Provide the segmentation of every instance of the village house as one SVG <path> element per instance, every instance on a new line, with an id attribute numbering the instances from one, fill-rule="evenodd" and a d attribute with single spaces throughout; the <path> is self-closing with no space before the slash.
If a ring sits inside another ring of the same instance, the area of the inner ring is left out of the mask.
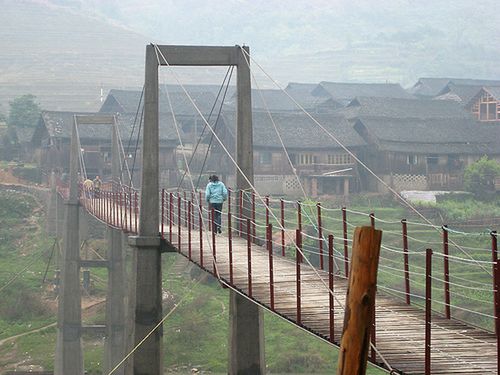
<path id="1" fill-rule="evenodd" d="M 466 107 L 474 116 L 478 121 L 492 123 L 497 122 L 500 126 L 500 85 L 498 86 L 490 86 L 484 87 L 478 92 L 467 102 Z"/>
<path id="2" fill-rule="evenodd" d="M 429 99 L 450 93 L 451 100 L 457 100 L 463 102 L 463 96 L 474 95 L 469 93 L 475 90 L 477 92 L 484 86 L 500 86 L 500 81 L 496 80 L 465 79 L 451 78 L 419 78 L 417 82 L 408 90 L 408 92 L 418 98 Z M 454 94 L 457 96 L 453 99 Z M 465 88 L 467 85 L 469 89 Z"/>
<path id="3" fill-rule="evenodd" d="M 360 97 L 355 99 L 344 109 L 338 112 L 345 115 L 354 128 L 367 144 L 360 152 L 360 156 L 366 165 L 387 184 L 397 191 L 406 190 L 422 190 L 437 189 L 441 190 L 462 189 L 463 173 L 466 167 L 484 155 L 496 157 L 500 154 L 499 143 L 488 128 L 475 120 L 469 111 L 456 101 L 415 99 L 381 98 L 370 98 Z M 367 191 L 386 191 L 384 184 L 365 170 L 360 170 L 361 188 Z"/>
<path id="4" fill-rule="evenodd" d="M 32 140 L 35 150 L 35 158 L 42 172 L 47 176 L 52 171 L 63 173 L 68 172 L 69 168 L 70 142 L 75 115 L 94 117 L 97 122 L 90 124 L 81 124 L 78 128 L 82 152 L 87 174 L 94 177 L 98 175 L 108 177 L 111 173 L 111 126 L 107 123 L 99 123 L 99 118 L 103 117 L 101 113 L 63 112 L 49 111 L 42 111 L 41 115 Z M 174 154 L 174 150 L 178 144 L 176 131 L 173 122 L 169 116 L 160 116 L 160 149 L 161 177 L 163 183 L 168 185 L 177 183 L 178 174 Z M 133 115 L 118 115 L 116 119 L 123 147 L 123 156 L 126 160 L 130 170 L 133 175 L 135 185 L 139 184 L 141 159 L 140 149 L 136 153 L 136 143 L 140 148 L 141 142 L 137 142 L 137 136 L 139 125 Z"/>
<path id="5" fill-rule="evenodd" d="M 352 153 L 357 154 L 366 143 L 353 129 L 344 117 L 330 114 L 316 114 L 314 117 L 324 130 L 304 113 L 271 113 L 272 119 L 266 112 L 253 112 L 254 177 L 257 188 L 265 194 L 291 195 L 300 196 L 302 192 L 295 174 L 299 176 L 300 182 L 308 194 L 314 197 L 323 194 L 329 194 L 345 196 L 360 190 L 358 167 L 355 159 L 330 136 L 332 135 Z M 221 132 L 225 145 L 232 145 L 230 149 L 233 155 L 236 129 L 236 113 L 224 114 L 226 128 Z M 235 168 L 214 143 L 211 155 L 213 163 L 223 168 L 226 174 L 230 174 Z M 286 150 L 285 154 L 282 143 Z"/>

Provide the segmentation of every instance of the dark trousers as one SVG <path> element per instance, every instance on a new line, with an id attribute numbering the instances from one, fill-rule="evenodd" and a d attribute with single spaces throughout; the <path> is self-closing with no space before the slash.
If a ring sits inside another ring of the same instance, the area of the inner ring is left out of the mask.
<path id="1" fill-rule="evenodd" d="M 214 232 L 220 233 L 221 231 L 221 219 L 222 209 L 223 203 L 211 203 L 210 205 L 213 210 L 213 221 L 212 228 Z"/>

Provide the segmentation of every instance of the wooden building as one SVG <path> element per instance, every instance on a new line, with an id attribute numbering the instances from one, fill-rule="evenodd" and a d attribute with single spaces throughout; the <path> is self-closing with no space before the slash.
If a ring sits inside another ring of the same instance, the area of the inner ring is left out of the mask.
<path id="1" fill-rule="evenodd" d="M 100 117 L 98 113 L 64 112 L 43 111 L 41 115 L 33 137 L 33 144 L 35 148 L 35 158 L 43 173 L 48 174 L 52 171 L 68 172 L 69 162 L 71 134 L 75 115 L 83 115 Z M 107 124 L 83 124 L 78 127 L 81 145 L 81 150 L 84 158 L 87 174 L 93 177 L 97 175 L 106 176 L 111 174 L 111 126 Z M 141 154 L 140 150 L 141 142 L 137 142 L 137 136 L 140 125 L 132 115 L 117 115 L 116 118 L 123 148 L 123 152 L 128 162 L 129 167 L 133 173 L 136 186 L 140 179 Z M 174 155 L 174 151 L 178 144 L 176 131 L 171 117 L 162 115 L 160 119 L 160 155 L 162 179 L 164 183 L 175 183 L 177 176 L 177 167 Z M 139 148 L 136 153 L 136 143 Z"/>
<path id="2" fill-rule="evenodd" d="M 302 195 L 295 173 L 299 176 L 301 184 L 305 187 L 307 193 L 312 196 L 317 196 L 322 194 L 347 195 L 360 189 L 357 163 L 330 135 L 336 138 L 352 152 L 356 154 L 366 144 L 343 116 L 328 114 L 316 114 L 314 117 L 324 130 L 304 113 L 271 113 L 272 120 L 267 112 L 253 112 L 254 175 L 257 188 L 264 193 L 271 194 Z M 225 130 L 220 132 L 227 145 L 234 145 L 235 139 L 236 113 L 225 113 Z M 235 168 L 215 145 L 210 159 L 228 174 Z M 234 146 L 230 149 L 234 156 Z"/>
<path id="3" fill-rule="evenodd" d="M 377 176 L 397 191 L 406 190 L 463 190 L 463 172 L 466 167 L 484 155 L 499 158 L 500 154 L 500 127 L 493 132 L 491 128 L 470 118 L 403 118 L 361 117 L 355 120 L 354 129 L 361 135 L 368 145 L 363 151 L 361 157 Z M 360 172 L 363 187 L 368 190 L 383 192 L 387 189 L 370 174 L 365 171 Z"/>

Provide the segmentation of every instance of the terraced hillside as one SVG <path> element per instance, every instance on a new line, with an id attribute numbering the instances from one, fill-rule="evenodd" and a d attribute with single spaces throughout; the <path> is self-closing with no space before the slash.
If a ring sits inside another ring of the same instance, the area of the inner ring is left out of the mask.
<path id="1" fill-rule="evenodd" d="M 101 87 L 105 95 L 110 88 L 142 87 L 143 73 L 144 50 L 147 38 L 125 29 L 100 20 L 82 16 L 69 10 L 45 3 L 25 0 L 0 0 L 0 48 L 1 52 L 0 65 L 0 107 L 5 113 L 8 109 L 8 101 L 17 96 L 28 93 L 36 95 L 44 109 L 61 110 L 96 110 L 100 105 Z"/>

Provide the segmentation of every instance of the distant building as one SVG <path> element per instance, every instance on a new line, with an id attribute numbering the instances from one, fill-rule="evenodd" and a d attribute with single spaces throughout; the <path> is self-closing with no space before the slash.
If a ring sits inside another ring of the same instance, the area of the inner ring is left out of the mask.
<path id="1" fill-rule="evenodd" d="M 347 83 L 329 82 L 323 81 L 310 93 L 314 96 L 328 96 L 338 104 L 338 106 L 345 106 L 351 102 L 355 97 L 368 97 L 391 98 L 404 98 L 409 99 L 414 97 L 398 84 L 388 83 Z"/>
<path id="2" fill-rule="evenodd" d="M 355 154 L 366 144 L 361 137 L 357 134 L 344 117 L 327 114 L 317 114 L 313 116 L 324 129 L 319 126 L 304 113 L 272 113 L 272 122 L 268 113 L 254 111 L 253 120 L 254 169 L 255 182 L 258 189 L 265 194 L 274 194 L 301 195 L 302 191 L 296 177 L 295 172 L 299 177 L 301 183 L 309 195 L 314 196 L 325 194 L 347 195 L 360 190 L 358 168 L 355 159 L 330 136 L 332 135 L 350 151 Z M 235 141 L 236 113 L 225 113 L 225 123 L 228 128 L 225 133 L 225 144 L 233 145 Z M 217 165 L 224 165 L 227 170 L 234 170 L 234 166 L 222 158 Z M 215 144 L 214 155 L 223 155 Z M 283 145 L 287 152 L 283 151 Z"/>
<path id="3" fill-rule="evenodd" d="M 59 171 L 61 173 L 69 171 L 69 162 L 71 135 L 75 115 L 82 115 L 100 117 L 98 113 L 42 111 L 38 124 L 34 133 L 32 141 L 35 148 L 35 158 L 43 172 Z M 80 125 L 78 129 L 80 138 L 82 152 L 87 174 L 91 176 L 99 175 L 104 176 L 111 174 L 111 126 L 107 124 L 100 124 L 97 120 L 96 123 Z M 139 128 L 139 124 L 132 115 L 121 115 L 116 118 L 123 148 L 122 152 L 127 160 L 128 167 L 134 175 L 134 180 L 137 186 L 140 179 L 141 153 L 141 142 L 137 142 L 137 135 Z M 160 116 L 160 152 L 161 178 L 164 184 L 172 184 L 177 182 L 177 167 L 174 155 L 174 151 L 178 144 L 176 131 L 172 120 L 167 116 Z M 139 148 L 136 153 L 136 143 Z"/>
<path id="4" fill-rule="evenodd" d="M 466 89 L 464 86 L 474 87 L 479 89 L 484 86 L 496 86 L 500 85 L 500 81 L 496 80 L 465 79 L 452 78 L 419 78 L 415 85 L 408 90 L 409 93 L 420 98 L 433 98 L 437 96 L 444 95 L 451 93 L 450 95 L 456 94 L 456 99 L 463 101 L 462 96 L 470 94 L 470 90 L 476 90 L 474 89 Z"/>
<path id="5" fill-rule="evenodd" d="M 494 130 L 470 118 L 404 118 L 360 117 L 355 120 L 354 129 L 361 135 L 368 145 L 363 151 L 362 158 L 370 169 L 386 183 L 397 191 L 406 190 L 435 190 L 462 189 L 462 183 L 464 168 L 484 155 L 500 158 L 500 127 Z M 368 190 L 381 192 L 386 190 L 382 183 L 369 173 L 363 169 L 361 176 L 363 187 Z"/>
<path id="6" fill-rule="evenodd" d="M 472 112 L 476 119 L 482 122 L 500 122 L 500 86 L 496 86 L 484 87 L 473 97 L 467 102 L 466 107 Z"/>

